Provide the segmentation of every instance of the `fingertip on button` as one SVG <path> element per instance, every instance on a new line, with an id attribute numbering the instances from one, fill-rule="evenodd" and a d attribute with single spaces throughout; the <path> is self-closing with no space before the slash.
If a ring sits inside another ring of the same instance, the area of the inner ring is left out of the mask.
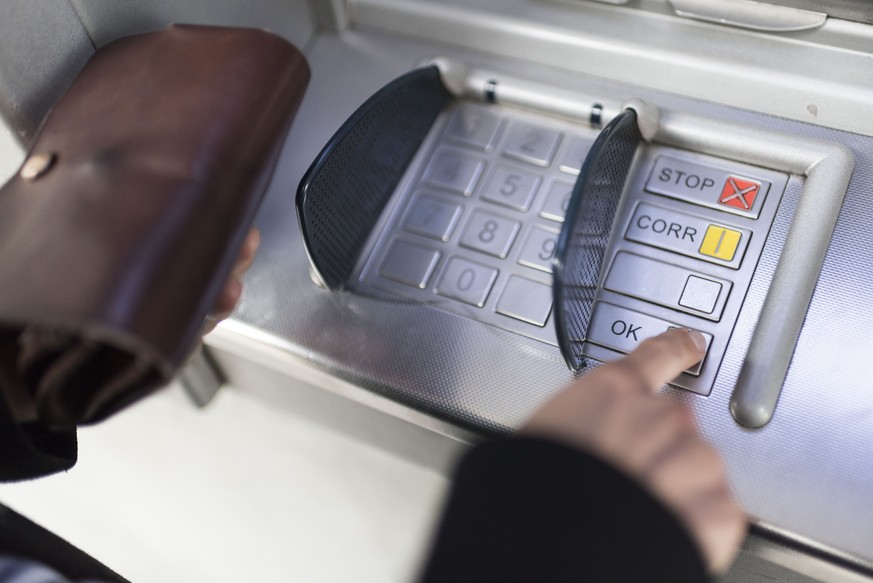
<path id="1" fill-rule="evenodd" d="M 700 331 L 686 327 L 670 326 L 667 332 L 680 331 L 685 333 L 687 337 L 691 340 L 701 358 L 707 353 L 708 345 L 706 338 Z M 691 372 L 691 368 L 690 370 L 685 372 Z"/>
<path id="2" fill-rule="evenodd" d="M 707 350 L 707 343 L 706 339 L 702 333 L 696 330 L 688 328 L 682 328 L 687 334 L 694 344 L 698 351 L 701 356 L 705 354 Z"/>

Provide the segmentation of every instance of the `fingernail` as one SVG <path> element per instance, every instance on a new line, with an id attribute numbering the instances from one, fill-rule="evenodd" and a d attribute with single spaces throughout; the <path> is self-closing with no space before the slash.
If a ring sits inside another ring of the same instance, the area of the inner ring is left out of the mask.
<path id="1" fill-rule="evenodd" d="M 226 319 L 233 313 L 234 309 L 233 308 L 229 310 L 223 310 L 219 312 L 212 312 L 207 315 L 205 320 L 216 323 Z"/>
<path id="2" fill-rule="evenodd" d="M 685 328 L 686 331 L 700 354 L 705 354 L 707 347 L 706 340 L 702 333 L 698 331 L 691 329 Z"/>

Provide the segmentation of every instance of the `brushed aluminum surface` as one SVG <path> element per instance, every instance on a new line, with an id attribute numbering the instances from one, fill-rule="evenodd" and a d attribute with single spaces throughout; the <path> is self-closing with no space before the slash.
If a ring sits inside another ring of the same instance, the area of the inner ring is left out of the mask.
<path id="1" fill-rule="evenodd" d="M 761 1 L 737 0 L 726 2 L 719 0 L 668 0 L 678 15 L 700 20 L 755 30 L 779 32 L 808 30 L 822 26 L 828 17 L 826 13 L 795 8 L 787 6 L 778 6 Z"/>
<path id="2" fill-rule="evenodd" d="M 869 106 L 873 99 L 873 76 L 862 74 L 868 69 L 873 39 L 872 27 L 830 18 L 816 30 L 777 34 L 750 31 L 674 17 L 664 1 L 635 2 L 639 11 L 589 2 L 553 2 L 521 0 L 349 0 L 358 26 L 538 63 L 695 98 L 873 136 L 873 117 L 869 116 Z"/>

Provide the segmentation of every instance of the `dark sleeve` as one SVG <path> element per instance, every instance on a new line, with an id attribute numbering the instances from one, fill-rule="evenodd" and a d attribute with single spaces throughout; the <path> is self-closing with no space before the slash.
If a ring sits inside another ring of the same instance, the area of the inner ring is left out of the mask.
<path id="1" fill-rule="evenodd" d="M 5 387 L 14 380 L 6 373 L 13 364 L 10 360 L 12 353 L 8 348 L 8 342 L 15 342 L 6 334 L 0 332 L 0 482 L 30 479 L 68 470 L 76 463 L 77 455 L 76 430 L 60 431 L 52 431 L 44 427 L 38 422 L 20 424 L 14 420 L 5 397 Z"/>
<path id="2" fill-rule="evenodd" d="M 425 583 L 544 582 L 553 583 L 589 581 L 654 581 L 689 582 L 708 581 L 701 557 L 688 533 L 673 514 L 634 481 L 603 462 L 579 450 L 546 440 L 529 438 L 509 438 L 479 446 L 462 460 L 421 582 Z"/>
<path id="3" fill-rule="evenodd" d="M 85 553 L 59 537 L 39 526 L 5 506 L 0 505 L 0 554 L 37 562 L 49 567 L 73 581 L 91 580 L 109 583 L 129 583 L 121 577 Z"/>

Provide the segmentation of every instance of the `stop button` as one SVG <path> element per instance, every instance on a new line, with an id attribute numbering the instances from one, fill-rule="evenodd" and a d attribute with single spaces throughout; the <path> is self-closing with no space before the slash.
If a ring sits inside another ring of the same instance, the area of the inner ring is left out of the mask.
<path id="1" fill-rule="evenodd" d="M 707 207 L 752 218 L 757 218 L 770 187 L 770 182 L 743 172 L 720 168 L 667 155 L 661 155 L 657 159 L 646 184 L 647 191 Z"/>

